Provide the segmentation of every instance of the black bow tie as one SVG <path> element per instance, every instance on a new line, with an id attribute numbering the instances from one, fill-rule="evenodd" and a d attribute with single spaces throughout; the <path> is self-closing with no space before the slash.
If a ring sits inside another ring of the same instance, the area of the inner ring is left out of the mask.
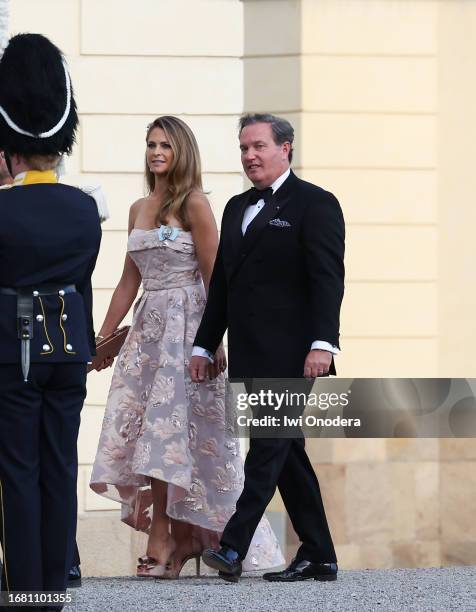
<path id="1" fill-rule="evenodd" d="M 263 199 L 266 205 L 270 201 L 273 194 L 273 191 L 271 187 L 262 190 L 252 187 L 250 193 L 248 205 L 254 205 L 261 199 Z"/>

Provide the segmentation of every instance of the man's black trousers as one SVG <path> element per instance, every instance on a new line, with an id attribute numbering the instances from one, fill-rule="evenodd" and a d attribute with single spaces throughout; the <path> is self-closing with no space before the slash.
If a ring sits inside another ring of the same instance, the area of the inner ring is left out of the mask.
<path id="1" fill-rule="evenodd" d="M 257 438 L 251 437 L 249 449 L 244 466 L 245 476 L 244 489 L 237 503 L 236 510 L 225 528 L 221 540 L 221 545 L 226 545 L 238 552 L 241 558 L 245 557 L 258 524 L 274 494 L 277 486 L 294 529 L 302 543 L 297 554 L 297 558 L 315 562 L 336 562 L 336 556 L 328 526 L 317 478 L 305 450 L 304 438 Z"/>
<path id="2" fill-rule="evenodd" d="M 77 505 L 76 491 L 77 475 L 77 439 L 80 421 L 80 413 L 86 393 L 86 364 L 75 363 L 31 364 L 28 383 L 23 382 L 20 364 L 0 364 L 0 502 L 2 506 L 0 529 L 4 564 L 2 576 L 2 591 L 64 591 L 73 555 L 76 527 Z"/>

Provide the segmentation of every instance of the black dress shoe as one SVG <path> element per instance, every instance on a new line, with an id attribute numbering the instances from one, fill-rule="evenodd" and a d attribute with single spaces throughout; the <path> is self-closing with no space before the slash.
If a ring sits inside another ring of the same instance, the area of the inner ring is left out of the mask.
<path id="1" fill-rule="evenodd" d="M 331 581 L 336 580 L 337 576 L 338 568 L 336 563 L 316 563 L 304 560 L 293 559 L 290 565 L 286 569 L 279 572 L 264 573 L 263 578 L 268 581 L 283 582 L 301 581 L 311 579 L 322 581 Z"/>
<path id="2" fill-rule="evenodd" d="M 242 565 L 238 553 L 232 549 L 226 546 L 222 546 L 219 550 L 207 549 L 203 552 L 202 557 L 205 564 L 214 569 L 219 570 L 219 577 L 230 582 L 238 582 L 242 572 Z"/>
<path id="3" fill-rule="evenodd" d="M 68 576 L 67 584 L 67 588 L 74 588 L 81 587 L 81 571 L 79 565 L 71 566 Z"/>

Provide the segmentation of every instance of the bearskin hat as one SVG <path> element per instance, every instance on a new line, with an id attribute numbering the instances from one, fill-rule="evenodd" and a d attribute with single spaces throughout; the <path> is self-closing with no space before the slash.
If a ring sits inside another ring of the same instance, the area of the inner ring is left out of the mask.
<path id="1" fill-rule="evenodd" d="M 69 75 L 65 61 L 61 52 L 51 41 L 39 34 L 26 33 L 17 35 L 11 38 L 0 61 L 0 149 L 25 156 L 70 153 L 75 139 L 75 134 L 78 124 L 78 116 Z"/>

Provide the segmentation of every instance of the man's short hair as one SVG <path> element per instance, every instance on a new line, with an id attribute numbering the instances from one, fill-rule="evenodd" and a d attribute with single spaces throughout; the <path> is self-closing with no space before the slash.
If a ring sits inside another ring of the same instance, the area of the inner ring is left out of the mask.
<path id="1" fill-rule="evenodd" d="M 22 156 L 29 168 L 29 169 L 34 170 L 41 171 L 54 170 L 58 165 L 61 156 L 52 154 L 53 155 L 26 155 Z"/>
<path id="2" fill-rule="evenodd" d="M 288 159 L 291 164 L 293 153 L 294 130 L 290 122 L 285 119 L 269 113 L 248 113 L 241 116 L 239 122 L 239 135 L 245 126 L 257 123 L 267 123 L 271 125 L 274 142 L 278 145 L 289 142 L 291 146 L 288 156 Z"/>

